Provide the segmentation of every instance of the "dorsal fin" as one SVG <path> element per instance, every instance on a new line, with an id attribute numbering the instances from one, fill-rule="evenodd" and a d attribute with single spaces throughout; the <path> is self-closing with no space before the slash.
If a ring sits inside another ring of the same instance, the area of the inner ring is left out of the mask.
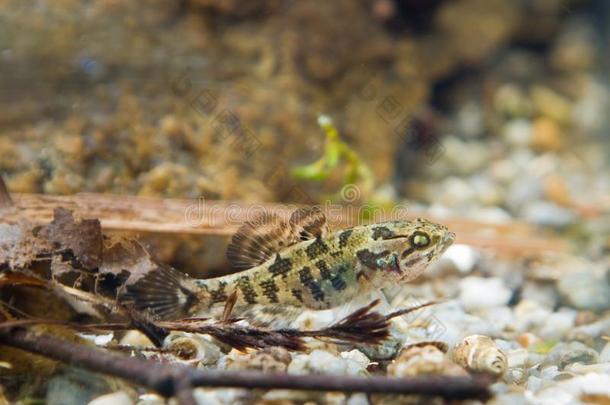
<path id="1" fill-rule="evenodd" d="M 255 220 L 246 223 L 237 231 L 227 249 L 227 257 L 232 267 L 236 270 L 243 270 L 257 266 L 272 258 L 283 249 L 301 241 L 323 237 L 327 232 L 326 218 L 319 206 L 296 209 L 288 221 L 280 219 L 276 214 L 264 213 Z"/>
<path id="2" fill-rule="evenodd" d="M 306 240 L 324 237 L 328 232 L 328 228 L 325 214 L 323 212 L 317 205 L 312 207 L 305 207 L 295 210 L 291 216 L 289 223 L 292 231 L 299 240 Z"/>
<path id="3" fill-rule="evenodd" d="M 287 246 L 294 244 L 296 241 L 292 234 L 289 226 L 275 214 L 264 213 L 254 221 L 247 222 L 235 233 L 227 250 L 227 257 L 232 267 L 236 270 L 244 270 L 258 265 L 273 257 L 276 253 Z"/>

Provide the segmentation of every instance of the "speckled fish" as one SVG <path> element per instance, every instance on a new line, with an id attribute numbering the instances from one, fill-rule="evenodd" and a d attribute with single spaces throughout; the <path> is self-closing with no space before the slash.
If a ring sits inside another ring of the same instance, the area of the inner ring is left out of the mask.
<path id="1" fill-rule="evenodd" d="M 233 311 L 234 315 L 250 314 L 255 307 L 279 316 L 291 309 L 297 314 L 304 309 L 322 310 L 337 307 L 376 289 L 408 282 L 419 276 L 429 264 L 438 258 L 454 240 L 454 234 L 445 227 L 422 219 L 394 221 L 360 226 L 331 232 L 327 227 L 325 215 L 319 208 L 303 208 L 295 211 L 287 222 L 273 215 L 263 215 L 257 221 L 245 223 L 232 239 L 227 251 L 228 259 L 237 273 L 209 279 L 194 279 L 168 267 L 151 272 L 129 287 L 124 297 L 133 303 L 137 310 L 145 310 L 163 319 L 176 319 L 188 316 L 203 316 L 213 313 L 215 308 L 222 308 L 229 297 L 235 292 L 237 296 Z"/>

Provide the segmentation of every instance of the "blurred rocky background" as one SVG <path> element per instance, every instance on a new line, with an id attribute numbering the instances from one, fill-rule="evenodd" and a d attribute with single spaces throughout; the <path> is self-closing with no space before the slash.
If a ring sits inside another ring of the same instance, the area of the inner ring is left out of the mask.
<path id="1" fill-rule="evenodd" d="M 484 186 L 466 190 L 463 178 L 511 151 L 524 147 L 533 154 L 558 153 L 592 139 L 602 126 L 607 90 L 595 79 L 602 62 L 604 2 L 556 0 L 516 1 L 487 0 L 431 1 L 409 0 L 314 1 L 260 0 L 244 3 L 231 0 L 149 0 L 136 3 L 109 0 L 79 1 L 74 0 L 40 1 L 7 0 L 0 2 L 0 165 L 12 191 L 64 194 L 86 191 L 177 197 L 200 197 L 258 201 L 293 200 L 290 167 L 317 159 L 324 139 L 315 122 L 320 112 L 331 116 L 344 137 L 372 169 L 377 185 L 391 184 L 399 196 L 427 202 L 438 188 L 463 202 L 481 187 L 488 189 L 485 204 L 502 202 L 506 196 L 480 179 Z M 435 149 L 413 147 L 409 134 L 422 126 L 434 132 Z M 313 200 L 331 185 L 303 184 Z M 499 161 L 493 172 L 497 177 L 510 175 Z M 436 187 L 424 187 L 433 180 Z"/>

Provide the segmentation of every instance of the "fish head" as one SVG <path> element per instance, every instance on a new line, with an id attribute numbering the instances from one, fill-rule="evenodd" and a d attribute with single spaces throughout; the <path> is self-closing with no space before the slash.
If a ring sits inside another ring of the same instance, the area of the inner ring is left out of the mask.
<path id="1" fill-rule="evenodd" d="M 406 282 L 416 278 L 433 262 L 439 258 L 442 254 L 453 242 L 455 238 L 455 233 L 451 232 L 443 225 L 434 223 L 424 219 L 419 218 L 414 220 L 401 220 L 372 225 L 370 229 L 370 236 L 374 250 L 369 258 L 369 267 L 384 271 L 396 278 L 400 282 Z"/>

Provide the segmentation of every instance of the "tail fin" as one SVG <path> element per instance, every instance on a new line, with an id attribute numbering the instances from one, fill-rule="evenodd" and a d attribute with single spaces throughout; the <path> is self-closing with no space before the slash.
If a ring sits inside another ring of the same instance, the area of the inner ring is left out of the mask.
<path id="1" fill-rule="evenodd" d="M 124 291 L 119 297 L 119 302 L 132 305 L 135 310 L 149 313 L 158 319 L 179 319 L 190 315 L 189 309 L 199 302 L 200 298 L 197 293 L 198 289 L 188 276 L 168 266 L 160 265 L 132 283 L 126 282 Z"/>

